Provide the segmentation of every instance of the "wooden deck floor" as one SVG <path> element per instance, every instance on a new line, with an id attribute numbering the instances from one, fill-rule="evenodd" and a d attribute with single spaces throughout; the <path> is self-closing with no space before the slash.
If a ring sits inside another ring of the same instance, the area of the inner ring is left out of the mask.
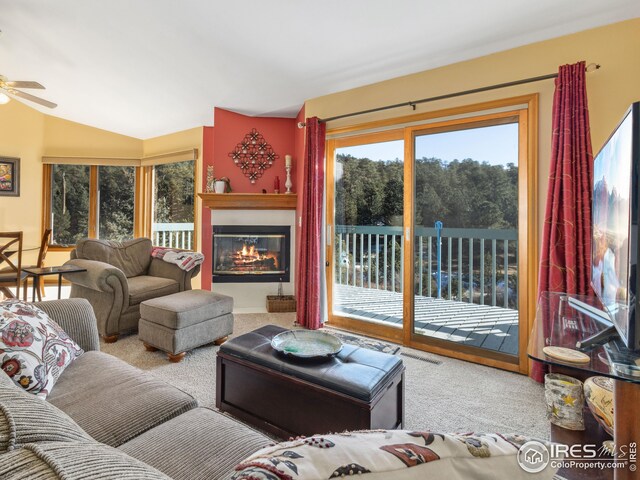
<path id="1" fill-rule="evenodd" d="M 416 333 L 513 355 L 518 355 L 518 311 L 499 307 L 480 305 L 421 296 L 415 296 L 415 323 Z M 403 305 L 402 294 L 388 291 L 341 285 L 334 285 L 334 312 L 370 321 L 396 324 L 401 328 Z"/>

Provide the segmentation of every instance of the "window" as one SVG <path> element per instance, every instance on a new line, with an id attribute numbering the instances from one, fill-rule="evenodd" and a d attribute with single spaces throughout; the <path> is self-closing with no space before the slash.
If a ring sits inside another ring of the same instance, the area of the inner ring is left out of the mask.
<path id="1" fill-rule="evenodd" d="M 50 223 L 52 230 L 52 243 L 60 245 L 73 245 L 79 240 L 88 236 L 90 193 L 90 167 L 81 165 L 53 165 L 51 183 L 51 212 Z"/>
<path id="2" fill-rule="evenodd" d="M 97 238 L 121 241 L 134 237 L 135 184 L 136 166 L 100 166 L 61 164 L 45 165 L 45 185 L 50 186 L 45 194 L 45 211 L 49 211 L 47 226 L 52 229 L 52 245 L 63 247 L 73 246 L 82 238 Z"/>
<path id="3" fill-rule="evenodd" d="M 181 151 L 151 156 L 140 159 L 87 158 L 86 163 L 81 165 L 77 157 L 43 157 L 44 167 L 43 228 L 51 228 L 53 232 L 51 243 L 52 249 L 71 250 L 80 239 L 91 238 L 118 241 L 139 237 L 149 237 L 156 246 L 194 250 L 197 246 L 194 222 L 195 214 L 195 195 L 198 152 L 195 148 Z"/>
<path id="4" fill-rule="evenodd" d="M 120 241 L 134 237 L 135 178 L 135 167 L 129 166 L 98 166 L 98 205 L 97 238 Z"/>
<path id="5" fill-rule="evenodd" d="M 154 245 L 184 249 L 193 249 L 194 245 L 194 164 L 194 160 L 153 166 L 153 211 L 152 238 Z"/>

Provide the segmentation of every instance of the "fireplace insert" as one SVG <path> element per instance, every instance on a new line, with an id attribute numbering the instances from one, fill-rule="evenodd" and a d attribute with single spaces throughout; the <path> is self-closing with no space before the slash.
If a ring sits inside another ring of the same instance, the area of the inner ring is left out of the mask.
<path id="1" fill-rule="evenodd" d="M 216 283 L 289 282 L 290 278 L 290 226 L 237 226 L 226 225 L 213 227 L 213 252 L 212 281 Z"/>

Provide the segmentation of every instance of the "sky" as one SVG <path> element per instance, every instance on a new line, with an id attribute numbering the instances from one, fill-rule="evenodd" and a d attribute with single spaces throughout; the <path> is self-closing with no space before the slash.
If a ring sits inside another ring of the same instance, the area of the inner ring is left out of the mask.
<path id="1" fill-rule="evenodd" d="M 419 136 L 416 140 L 416 157 L 439 158 L 447 162 L 469 158 L 494 165 L 518 164 L 518 123 L 500 125 Z M 369 158 L 375 160 L 391 160 L 403 158 L 403 140 L 341 148 L 337 151 L 342 154 L 349 154 L 357 158 Z"/>

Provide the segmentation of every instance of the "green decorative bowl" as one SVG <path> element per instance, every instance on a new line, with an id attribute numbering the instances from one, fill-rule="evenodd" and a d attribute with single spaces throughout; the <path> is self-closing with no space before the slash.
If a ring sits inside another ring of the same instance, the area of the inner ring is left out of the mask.
<path id="1" fill-rule="evenodd" d="M 272 347 L 277 351 L 290 356 L 301 358 L 316 358 L 333 356 L 339 352 L 342 348 L 342 342 L 338 337 L 321 331 L 299 330 L 289 330 L 276 335 L 271 342 Z"/>

